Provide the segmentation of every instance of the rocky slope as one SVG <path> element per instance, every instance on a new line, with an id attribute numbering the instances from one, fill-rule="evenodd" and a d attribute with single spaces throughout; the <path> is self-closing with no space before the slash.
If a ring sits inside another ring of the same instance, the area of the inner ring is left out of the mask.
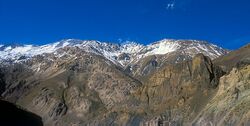
<path id="1" fill-rule="evenodd" d="M 30 111 L 34 112 L 42 117 L 45 125 L 72 125 L 75 123 L 90 123 L 96 117 L 101 116 L 102 118 L 118 104 L 130 100 L 132 100 L 126 104 L 134 105 L 131 95 L 141 84 L 139 81 L 125 74 L 112 62 L 98 55 L 94 55 L 76 47 L 75 48 L 69 47 L 59 51 L 64 51 L 70 55 L 59 58 L 52 54 L 48 54 L 44 56 L 38 56 L 26 61 L 21 64 L 17 63 L 8 65 L 8 69 L 6 66 L 1 69 L 3 82 L 4 88 L 2 95 L 3 98 L 7 100 L 29 109 Z"/>
<path id="2" fill-rule="evenodd" d="M 247 64 L 250 62 L 249 53 L 250 55 L 250 44 L 249 44 L 245 46 L 239 49 L 240 50 L 233 51 L 226 55 L 224 55 L 216 59 L 215 59 L 214 63 L 219 66 L 223 68 L 225 71 L 229 72 L 234 66 L 238 66 L 242 65 Z"/>
<path id="3" fill-rule="evenodd" d="M 215 95 L 202 110 L 198 116 L 195 119 L 193 123 L 196 125 L 219 125 L 217 126 L 224 125 L 230 126 L 239 125 L 246 126 L 250 125 L 250 87 L 250 64 L 243 66 L 240 69 L 239 67 L 233 68 L 229 74 L 224 76 L 220 79 L 220 85 L 218 86 L 218 90 Z"/>
<path id="4" fill-rule="evenodd" d="M 205 42 L 177 40 L 164 40 L 145 46 L 134 43 L 130 43 L 121 45 L 92 41 L 70 40 L 65 40 L 57 43 L 41 46 L 37 46 L 15 54 L 12 52 L 21 46 L 12 47 L 7 50 L 8 46 L 2 46 L 2 58 L 0 66 L 0 91 L 2 99 L 12 102 L 42 117 L 44 125 L 70 126 L 85 125 L 176 125 L 223 125 L 248 124 L 248 98 L 249 70 L 249 64 L 246 59 L 250 57 L 249 53 L 244 52 L 249 49 L 247 45 L 238 51 L 232 52 L 226 55 L 227 51 L 211 44 Z M 235 60 L 235 64 L 231 66 L 226 65 L 222 66 L 228 57 L 234 56 L 239 58 Z M 32 53 L 40 48 L 45 50 L 38 53 Z M 221 59 L 210 60 L 222 55 Z M 239 109 L 237 108 L 243 108 L 240 113 L 236 113 Z"/>

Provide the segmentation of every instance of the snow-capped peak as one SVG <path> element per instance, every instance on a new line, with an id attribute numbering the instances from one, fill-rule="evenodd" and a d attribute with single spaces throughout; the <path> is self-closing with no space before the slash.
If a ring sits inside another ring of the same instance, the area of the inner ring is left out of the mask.
<path id="1" fill-rule="evenodd" d="M 176 50 L 181 46 L 176 42 L 172 40 L 168 40 L 164 39 L 165 40 L 162 40 L 158 42 L 148 45 L 144 50 L 148 51 L 144 54 L 147 55 L 160 55 L 175 51 Z"/>
<path id="2" fill-rule="evenodd" d="M 226 53 L 225 50 L 217 46 L 203 41 L 189 40 L 180 40 L 166 39 L 144 46 L 146 45 L 139 44 L 135 42 L 130 42 L 128 41 L 124 43 L 120 44 L 110 43 L 91 40 L 84 40 L 68 39 L 62 40 L 54 43 L 38 46 L 32 45 L 10 46 L 0 45 L 0 59 L 4 60 L 19 61 L 20 57 L 30 58 L 36 55 L 40 55 L 46 53 L 53 53 L 56 55 L 63 55 L 58 53 L 55 51 L 66 46 L 71 47 L 77 47 L 88 52 L 98 54 L 96 55 L 101 55 L 117 64 L 124 66 L 128 64 L 133 61 L 152 55 L 162 55 L 176 51 L 182 51 L 191 56 L 193 56 L 198 53 L 203 53 L 211 58 L 215 58 Z"/>

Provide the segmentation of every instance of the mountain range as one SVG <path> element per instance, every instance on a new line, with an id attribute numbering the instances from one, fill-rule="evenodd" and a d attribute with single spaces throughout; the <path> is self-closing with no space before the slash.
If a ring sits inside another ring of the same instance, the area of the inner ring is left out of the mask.
<path id="1" fill-rule="evenodd" d="M 98 55 L 101 55 L 117 64 L 124 66 L 132 62 L 135 62 L 139 60 L 148 56 L 155 55 L 161 55 L 173 52 L 179 51 L 185 53 L 191 57 L 198 53 L 203 53 L 212 58 L 215 58 L 228 52 L 222 48 L 204 41 L 190 40 L 178 40 L 164 39 L 153 43 L 148 45 L 144 45 L 133 42 L 126 42 L 122 44 L 111 43 L 96 41 L 85 41 L 72 39 L 68 39 L 57 42 L 45 45 L 38 46 L 34 45 L 19 45 L 15 44 L 11 45 L 0 45 L 0 51 L 2 55 L 0 57 L 3 60 L 19 61 L 26 57 L 26 59 L 36 55 L 40 55 L 46 53 L 56 53 L 56 50 L 66 47 L 77 47 L 88 52 L 94 53 Z M 58 54 L 58 56 L 62 56 L 66 54 Z"/>
<path id="2" fill-rule="evenodd" d="M 40 46 L 34 45 L 0 45 L 0 89 L 1 99 L 16 104 L 24 109 L 41 117 L 44 125 L 70 126 L 87 125 L 135 125 L 146 126 L 150 125 L 154 126 L 163 125 L 171 126 L 188 125 L 250 125 L 249 103 L 250 99 L 250 46 L 248 45 L 238 50 L 230 51 L 205 41 L 189 40 L 181 40 L 165 39 L 146 45 L 139 44 L 134 42 L 128 42 L 120 44 L 88 40 L 67 39 L 57 42 Z"/>

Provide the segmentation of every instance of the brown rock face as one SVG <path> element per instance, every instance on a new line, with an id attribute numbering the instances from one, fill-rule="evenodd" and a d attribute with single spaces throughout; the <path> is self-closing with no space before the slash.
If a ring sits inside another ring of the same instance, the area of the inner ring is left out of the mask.
<path id="1" fill-rule="evenodd" d="M 167 109 L 167 111 L 176 110 L 176 114 L 180 114 L 179 115 L 183 121 L 186 117 L 190 118 L 195 115 L 196 115 L 199 110 L 206 104 L 212 95 L 216 90 L 218 83 L 218 79 L 224 74 L 218 67 L 214 67 L 210 59 L 201 54 L 199 54 L 190 61 L 173 65 L 169 65 L 165 67 L 161 70 L 156 72 L 151 76 L 146 84 L 141 88 L 141 92 L 139 96 L 140 100 L 148 104 L 149 113 L 164 113 Z M 175 117 L 170 117 L 174 120 Z M 177 121 L 181 122 L 181 120 Z"/>
<path id="2" fill-rule="evenodd" d="M 220 84 L 218 88 L 218 90 L 215 96 L 210 101 L 206 106 L 194 120 L 193 124 L 198 126 L 203 125 L 230 125 L 234 126 L 235 125 L 239 125 L 246 126 L 250 124 L 250 102 L 249 104 L 250 98 L 249 94 L 250 92 L 250 65 L 248 65 L 238 69 L 240 68 L 233 68 L 231 72 L 227 75 L 222 77 L 220 80 Z"/>

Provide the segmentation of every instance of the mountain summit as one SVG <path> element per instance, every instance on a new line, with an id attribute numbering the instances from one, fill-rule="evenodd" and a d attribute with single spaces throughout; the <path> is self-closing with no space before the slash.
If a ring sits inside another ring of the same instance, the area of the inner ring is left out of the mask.
<path id="1" fill-rule="evenodd" d="M 204 41 L 190 40 L 181 40 L 165 39 L 153 43 L 148 45 L 144 45 L 133 42 L 127 42 L 123 44 L 110 43 L 106 42 L 94 41 L 81 40 L 71 39 L 63 40 L 53 43 L 39 46 L 33 45 L 0 45 L 0 60 L 15 62 L 19 62 L 37 55 L 42 55 L 46 53 L 52 53 L 58 56 L 65 55 L 62 53 L 57 53 L 57 50 L 67 47 L 76 47 L 85 51 L 99 55 L 104 57 L 113 62 L 122 66 L 126 66 L 133 62 L 138 62 L 139 60 L 148 56 L 157 55 L 162 55 L 174 52 L 180 52 L 185 54 L 190 57 L 193 57 L 195 54 L 202 53 L 208 56 L 213 59 L 219 56 L 227 53 L 228 51 L 222 48 L 210 43 Z"/>

